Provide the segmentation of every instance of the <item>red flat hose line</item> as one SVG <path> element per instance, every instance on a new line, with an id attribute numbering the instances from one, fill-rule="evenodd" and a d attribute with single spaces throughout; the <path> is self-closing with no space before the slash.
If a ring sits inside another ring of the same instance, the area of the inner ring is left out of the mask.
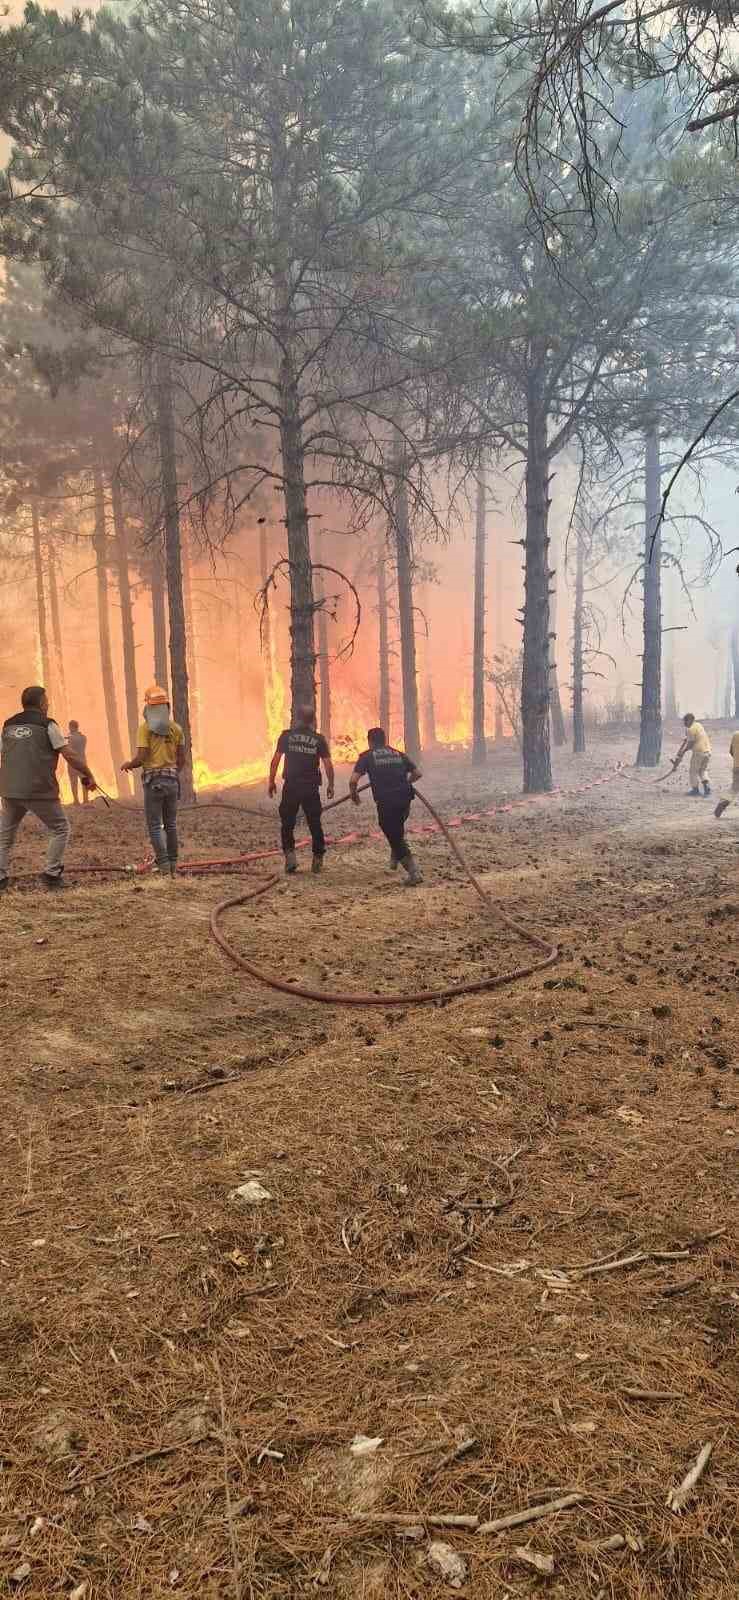
<path id="1" fill-rule="evenodd" d="M 443 820 L 429 801 L 416 789 L 416 794 L 438 825 L 455 857 L 486 908 L 495 911 L 499 920 L 528 943 L 543 952 L 542 959 L 504 974 L 495 974 L 482 979 L 451 985 L 438 989 L 391 995 L 337 993 L 315 990 L 287 982 L 262 969 L 235 950 L 222 931 L 221 922 L 228 911 L 244 905 L 266 893 L 282 880 L 275 875 L 251 891 L 220 901 L 213 910 L 210 921 L 210 931 L 216 943 L 233 964 L 259 982 L 274 990 L 294 997 L 331 1005 L 386 1007 L 430 1003 L 463 995 L 488 991 L 522 980 L 553 965 L 559 959 L 559 950 L 510 918 L 494 906 L 487 892 L 472 872 Z M 345 796 L 323 809 L 330 809 L 350 798 Z"/>

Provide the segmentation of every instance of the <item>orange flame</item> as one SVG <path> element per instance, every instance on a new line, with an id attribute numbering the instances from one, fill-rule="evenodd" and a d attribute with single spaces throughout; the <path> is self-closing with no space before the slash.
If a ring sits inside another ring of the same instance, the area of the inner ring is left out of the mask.
<path id="1" fill-rule="evenodd" d="M 467 746 L 471 741 L 472 726 L 471 703 L 468 689 L 464 686 L 460 691 L 458 701 L 458 713 L 454 722 L 446 726 L 437 724 L 436 735 L 438 743 L 451 746 Z"/>

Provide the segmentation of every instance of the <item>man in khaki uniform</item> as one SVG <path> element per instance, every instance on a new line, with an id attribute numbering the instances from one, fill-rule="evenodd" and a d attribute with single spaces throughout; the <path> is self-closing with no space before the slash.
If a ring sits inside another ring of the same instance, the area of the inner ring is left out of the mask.
<path id="1" fill-rule="evenodd" d="M 711 787 L 708 781 L 707 774 L 711 756 L 711 744 L 703 725 L 697 721 L 692 713 L 687 713 L 683 719 L 686 732 L 684 741 L 677 753 L 674 764 L 675 771 L 687 752 L 691 753 L 690 770 L 691 787 L 688 793 L 694 797 L 707 797 L 711 792 Z"/>

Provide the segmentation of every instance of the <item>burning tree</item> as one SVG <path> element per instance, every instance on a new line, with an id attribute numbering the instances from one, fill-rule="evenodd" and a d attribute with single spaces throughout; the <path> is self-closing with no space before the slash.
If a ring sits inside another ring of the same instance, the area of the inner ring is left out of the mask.
<path id="1" fill-rule="evenodd" d="M 398 396 L 410 417 L 417 356 L 403 332 L 404 300 L 391 315 L 378 288 L 407 255 L 404 231 L 409 210 L 435 204 L 458 172 L 463 153 L 450 130 L 445 140 L 429 138 L 436 83 L 446 68 L 419 50 L 398 14 L 385 4 L 290 7 L 264 15 L 198 0 L 184 11 L 173 0 L 146 0 L 130 22 L 101 17 L 62 29 L 40 13 L 3 39 L 5 60 L 44 56 L 50 68 L 36 94 L 27 87 L 5 112 L 5 126 L 25 149 L 10 178 L 31 199 L 8 244 L 42 234 L 58 287 L 101 326 L 171 364 L 196 366 L 209 380 L 197 426 L 209 440 L 208 471 L 197 492 L 234 515 L 267 480 L 278 485 L 283 498 L 291 593 L 292 705 L 314 700 L 316 599 L 309 536 L 309 494 L 327 486 L 388 508 L 388 484 L 399 477 L 384 453 L 388 428 L 395 425 Z M 36 197 L 39 180 L 45 194 L 73 196 L 81 210 L 85 242 L 58 231 L 51 247 L 50 215 Z M 412 428 L 406 425 L 403 475 L 416 495 L 419 480 Z M 254 456 L 249 446 L 261 435 L 269 445 Z M 217 438 L 225 448 L 217 468 L 212 448 Z"/>

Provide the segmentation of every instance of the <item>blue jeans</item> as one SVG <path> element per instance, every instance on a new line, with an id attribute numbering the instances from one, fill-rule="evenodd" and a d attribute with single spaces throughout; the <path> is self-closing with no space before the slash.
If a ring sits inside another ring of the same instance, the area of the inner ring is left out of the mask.
<path id="1" fill-rule="evenodd" d="M 176 864 L 178 855 L 177 812 L 178 808 L 178 796 L 176 790 L 157 789 L 152 785 L 144 785 L 144 800 L 145 816 L 157 866 L 162 867 Z"/>

